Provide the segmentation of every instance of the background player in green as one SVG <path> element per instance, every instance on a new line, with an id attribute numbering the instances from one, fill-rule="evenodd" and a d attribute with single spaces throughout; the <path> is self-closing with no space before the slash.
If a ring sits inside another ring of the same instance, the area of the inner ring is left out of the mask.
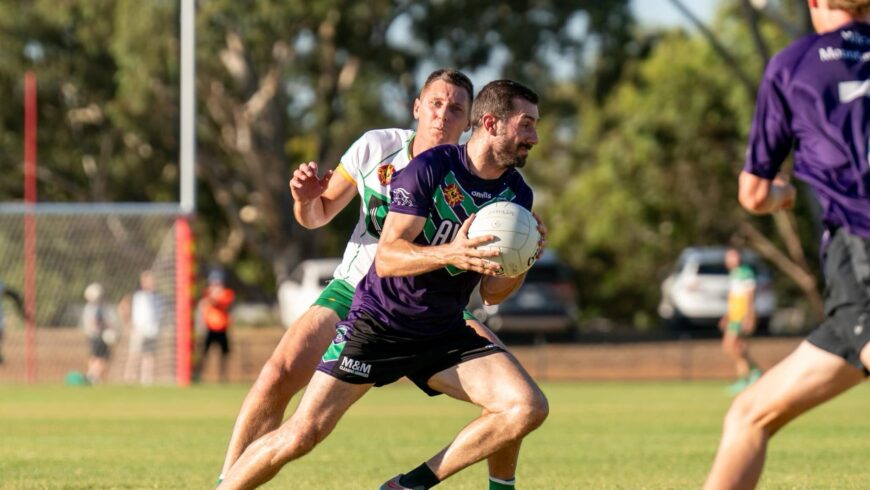
<path id="1" fill-rule="evenodd" d="M 439 69 L 428 76 L 413 107 L 413 114 L 418 123 L 417 130 L 389 129 L 369 131 L 348 149 L 336 170 L 327 172 L 319 179 L 317 163 L 303 163 L 294 173 L 290 185 L 294 200 L 294 213 L 298 222 L 309 229 L 327 225 L 357 194 L 361 197 L 360 218 L 351 235 L 341 264 L 336 271 L 334 279 L 306 313 L 290 326 L 243 402 L 229 444 L 219 482 L 251 442 L 279 427 L 289 401 L 309 380 L 321 356 L 334 336 L 336 323 L 346 317 L 357 284 L 371 267 L 389 199 L 389 183 L 392 173 L 404 168 L 413 157 L 434 146 L 446 143 L 457 143 L 462 133 L 469 128 L 473 86 L 465 75 L 455 70 Z M 491 489 L 510 488 L 513 482 L 519 450 L 519 443 L 501 450 L 489 459 Z M 497 338 L 483 325 L 467 316 L 469 323 L 479 333 L 498 343 Z"/>
<path id="2" fill-rule="evenodd" d="M 482 297 L 489 303 L 499 303 L 521 284 L 523 277 L 499 277 L 499 266 L 485 259 L 498 252 L 476 249 L 492 237 L 467 238 L 474 210 L 494 200 L 508 199 L 530 209 L 533 195 L 515 168 L 523 165 L 530 149 L 537 143 L 537 96 L 525 87 L 507 80 L 486 85 L 472 108 L 473 132 L 467 146 L 441 145 L 419 155 L 392 180 L 390 212 L 387 216 L 374 264 L 357 289 L 348 319 L 339 323 L 338 335 L 312 378 L 295 413 L 281 427 L 252 443 L 226 476 L 221 488 L 252 488 L 271 479 L 287 463 L 308 453 L 330 433 L 346 410 L 372 387 L 386 385 L 405 375 L 426 392 L 438 391 L 479 405 L 484 413 L 467 425 L 447 447 L 406 475 L 399 475 L 381 486 L 386 489 L 425 489 L 523 437 L 542 423 L 548 412 L 546 398 L 522 367 L 501 347 L 480 336 L 463 321 L 462 311 L 474 287 L 479 283 Z M 448 184 L 459 187 L 465 200 L 446 209 L 437 205 L 437 197 Z M 437 229 L 453 228 L 453 233 L 427 237 L 423 228 L 433 223 Z M 547 231 L 539 224 L 543 237 Z"/>
<path id="3" fill-rule="evenodd" d="M 724 256 L 725 264 L 729 272 L 728 310 L 720 321 L 720 328 L 723 332 L 722 347 L 726 354 L 734 360 L 738 379 L 728 388 L 734 394 L 738 393 L 757 380 L 762 374 L 760 370 L 749 355 L 748 337 L 754 333 L 757 323 L 755 308 L 756 279 L 754 270 L 751 266 L 741 263 L 740 251 L 730 246 L 726 251 Z"/>

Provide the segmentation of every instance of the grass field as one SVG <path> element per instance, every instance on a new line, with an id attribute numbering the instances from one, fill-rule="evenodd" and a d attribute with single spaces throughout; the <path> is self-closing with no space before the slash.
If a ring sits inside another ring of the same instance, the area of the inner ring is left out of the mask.
<path id="1" fill-rule="evenodd" d="M 248 386 L 170 388 L 23 386 L 0 385 L 0 488 L 211 488 L 219 470 L 234 416 Z M 722 416 L 729 402 L 722 383 L 647 383 L 552 383 L 543 385 L 552 405 L 549 419 L 524 442 L 518 479 L 519 489 L 699 489 L 717 444 Z M 430 400 L 408 384 L 373 390 L 347 414 L 331 437 L 307 457 L 287 466 L 266 488 L 372 489 L 392 475 L 414 467 L 438 449 L 476 413 L 472 407 L 441 397 Z M 773 440 L 761 489 L 865 489 L 870 487 L 870 416 L 870 388 L 861 386 L 793 423 Z M 438 486 L 445 489 L 486 489 L 486 464 L 477 464 Z"/>

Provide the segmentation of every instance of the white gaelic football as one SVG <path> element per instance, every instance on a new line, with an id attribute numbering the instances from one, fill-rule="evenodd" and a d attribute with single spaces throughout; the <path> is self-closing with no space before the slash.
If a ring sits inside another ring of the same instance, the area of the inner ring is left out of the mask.
<path id="1" fill-rule="evenodd" d="M 500 201 L 483 206 L 478 212 L 468 231 L 469 238 L 490 235 L 494 236 L 494 240 L 478 247 L 482 249 L 498 249 L 501 255 L 487 259 L 501 265 L 504 276 L 516 276 L 525 272 L 535 263 L 540 235 L 537 229 L 537 222 L 532 213 L 520 205 L 507 201 Z"/>

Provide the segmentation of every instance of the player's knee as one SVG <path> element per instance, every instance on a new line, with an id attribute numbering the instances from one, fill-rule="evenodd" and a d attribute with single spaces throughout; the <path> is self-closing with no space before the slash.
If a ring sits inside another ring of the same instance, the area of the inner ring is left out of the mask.
<path id="1" fill-rule="evenodd" d="M 549 403 L 546 397 L 542 392 L 538 391 L 532 398 L 530 405 L 530 421 L 532 424 L 532 430 L 540 426 L 545 421 L 549 414 Z"/>
<path id="2" fill-rule="evenodd" d="M 306 427 L 295 426 L 279 436 L 276 442 L 279 447 L 273 459 L 272 464 L 283 465 L 292 460 L 303 456 L 315 448 L 321 439 L 318 436 L 316 428 L 310 426 Z"/>
<path id="3" fill-rule="evenodd" d="M 754 393 L 748 392 L 743 392 L 734 401 L 728 411 L 725 418 L 725 430 L 742 432 L 747 431 L 755 431 L 762 430 L 770 432 L 777 418 L 777 414 L 772 410 L 768 409 L 766 405 L 759 403 Z"/>
<path id="4" fill-rule="evenodd" d="M 258 377 L 258 381 L 270 385 L 274 385 L 280 382 L 285 371 L 284 367 L 280 361 L 272 357 L 264 365 Z"/>
<path id="5" fill-rule="evenodd" d="M 258 378 L 258 384 L 267 389 L 276 389 L 287 393 L 290 397 L 303 386 L 305 382 L 297 379 L 299 374 L 293 367 L 292 363 L 278 356 L 272 356 L 264 365 Z"/>
<path id="6" fill-rule="evenodd" d="M 545 420 L 549 413 L 549 405 L 547 400 L 543 393 L 537 392 L 522 398 L 516 401 L 509 410 L 512 420 L 512 424 L 516 431 L 516 437 L 522 437 L 540 426 Z"/>

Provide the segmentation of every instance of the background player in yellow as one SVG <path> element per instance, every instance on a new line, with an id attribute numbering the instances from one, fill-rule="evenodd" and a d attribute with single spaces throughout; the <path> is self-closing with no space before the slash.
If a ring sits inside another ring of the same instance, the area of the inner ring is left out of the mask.
<path id="1" fill-rule="evenodd" d="M 751 358 L 749 354 L 748 337 L 754 333 L 757 323 L 757 316 L 755 310 L 755 302 L 756 282 L 755 271 L 747 264 L 741 263 L 740 252 L 734 247 L 727 249 L 725 256 L 725 264 L 729 271 L 729 283 L 728 310 L 721 320 L 719 326 L 723 333 L 722 340 L 722 349 L 734 360 L 738 380 L 728 388 L 733 393 L 738 393 L 758 379 L 762 373 Z"/>

